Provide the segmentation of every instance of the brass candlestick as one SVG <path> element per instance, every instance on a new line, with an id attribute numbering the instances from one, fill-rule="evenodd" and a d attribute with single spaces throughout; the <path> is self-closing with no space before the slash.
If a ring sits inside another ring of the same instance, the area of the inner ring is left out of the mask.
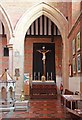
<path id="1" fill-rule="evenodd" d="M 20 98 L 22 102 L 23 100 L 24 102 L 25 96 L 24 95 L 24 91 L 22 90 Z"/>

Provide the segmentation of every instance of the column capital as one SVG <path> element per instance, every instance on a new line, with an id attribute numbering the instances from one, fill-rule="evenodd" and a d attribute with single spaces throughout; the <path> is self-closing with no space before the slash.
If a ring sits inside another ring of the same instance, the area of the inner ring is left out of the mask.
<path id="1" fill-rule="evenodd" d="M 11 37 L 10 41 L 9 39 L 9 44 L 6 46 L 9 48 L 13 48 L 13 45 L 14 37 Z"/>
<path id="2" fill-rule="evenodd" d="M 10 49 L 14 48 L 13 47 L 13 44 L 9 44 L 6 46 Z"/>

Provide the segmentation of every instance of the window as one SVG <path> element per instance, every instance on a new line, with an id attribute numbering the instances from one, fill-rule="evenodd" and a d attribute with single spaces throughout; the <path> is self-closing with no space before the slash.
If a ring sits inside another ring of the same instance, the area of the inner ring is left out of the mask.
<path id="1" fill-rule="evenodd" d="M 9 56 L 9 51 L 8 47 L 4 47 L 4 56 Z"/>

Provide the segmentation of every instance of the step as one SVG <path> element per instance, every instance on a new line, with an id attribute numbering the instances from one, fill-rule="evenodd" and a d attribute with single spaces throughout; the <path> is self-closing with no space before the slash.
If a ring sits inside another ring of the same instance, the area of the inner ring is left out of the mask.
<path id="1" fill-rule="evenodd" d="M 16 101 L 14 105 L 15 109 L 15 111 L 20 110 L 27 110 L 28 109 L 28 105 L 29 101 L 27 100 L 25 101 Z"/>
<path id="2" fill-rule="evenodd" d="M 14 111 L 15 108 L 13 107 L 6 107 L 4 108 L 0 108 L 0 112 L 5 112 Z"/>

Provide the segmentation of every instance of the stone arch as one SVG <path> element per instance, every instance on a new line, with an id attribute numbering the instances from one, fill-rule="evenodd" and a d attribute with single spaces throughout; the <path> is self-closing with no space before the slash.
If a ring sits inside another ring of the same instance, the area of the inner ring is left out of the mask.
<path id="1" fill-rule="evenodd" d="M 1 17 L 0 18 L 5 28 L 5 30 L 7 34 L 7 43 L 8 45 L 9 41 L 13 34 L 13 27 L 8 15 L 2 5 L 0 3 L 0 15 Z"/>
<path id="2" fill-rule="evenodd" d="M 59 29 L 61 33 L 61 36 L 64 37 L 64 34 L 67 34 L 68 26 L 68 22 L 63 14 L 57 9 L 53 7 L 46 3 L 42 2 L 43 3 L 40 3 L 32 7 L 31 9 L 27 10 L 19 20 L 15 28 L 14 34 L 15 32 L 15 37 L 19 36 L 20 33 L 24 33 L 22 34 L 24 39 L 27 30 L 30 26 L 36 19 L 42 15 L 44 15 L 48 17 L 52 21 L 56 24 Z M 63 22 L 60 22 L 60 18 L 61 20 Z"/>
<path id="3" fill-rule="evenodd" d="M 57 26 L 60 31 L 62 37 L 63 45 L 63 61 L 62 59 L 63 68 L 62 66 L 63 71 L 68 71 L 67 63 L 68 61 L 68 46 L 67 39 L 68 27 L 68 23 L 65 17 L 60 11 L 46 3 L 42 2 L 43 3 L 40 3 L 34 6 L 30 9 L 26 11 L 22 17 L 21 17 L 16 26 L 15 29 L 14 33 L 15 35 L 14 42 L 13 40 L 14 48 L 14 55 L 16 55 L 15 53 L 18 52 L 19 52 L 18 58 L 15 57 L 13 57 L 14 70 L 13 73 L 14 75 L 15 68 L 18 66 L 20 70 L 21 75 L 20 73 L 21 80 L 23 80 L 24 70 L 24 41 L 25 35 L 27 30 L 33 22 L 34 21 L 39 17 L 42 15 L 45 15 L 46 16 L 54 22 Z M 67 74 L 65 72 L 63 73 L 64 87 L 68 88 L 66 87 L 68 87 L 68 83 L 66 81 L 68 78 L 68 74 Z M 16 84 L 18 87 L 18 83 L 20 86 L 20 84 L 17 80 Z M 20 63 L 18 63 L 18 59 L 20 60 Z M 19 91 L 20 94 L 20 90 L 15 90 L 18 91 Z M 16 63 L 17 60 L 17 65 Z M 60 21 L 61 19 L 61 23 Z M 23 64 L 20 64 L 21 63 Z M 22 88 L 22 85 L 21 86 Z"/>

